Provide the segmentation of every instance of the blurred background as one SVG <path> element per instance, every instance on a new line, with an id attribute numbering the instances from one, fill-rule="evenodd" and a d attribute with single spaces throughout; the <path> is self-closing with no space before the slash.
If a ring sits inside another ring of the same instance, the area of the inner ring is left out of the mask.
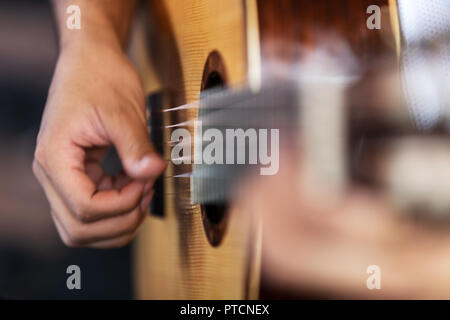
<path id="1" fill-rule="evenodd" d="M 1 0 L 0 5 L 0 297 L 11 299 L 122 299 L 132 298 L 131 259 L 130 245 L 124 248 L 104 251 L 91 249 L 75 249 L 65 247 L 58 236 L 49 213 L 49 207 L 43 192 L 34 177 L 31 168 L 36 138 L 53 70 L 57 57 L 57 45 L 51 9 L 48 1 L 16 0 Z M 66 286 L 66 268 L 73 263 L 81 268 L 81 290 L 68 290 Z"/>

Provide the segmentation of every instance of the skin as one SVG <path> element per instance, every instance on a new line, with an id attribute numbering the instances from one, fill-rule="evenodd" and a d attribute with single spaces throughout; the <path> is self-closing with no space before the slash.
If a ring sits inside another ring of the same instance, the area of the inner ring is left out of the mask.
<path id="1" fill-rule="evenodd" d="M 145 209 L 153 196 L 152 185 L 165 168 L 165 163 L 154 151 L 147 135 L 146 127 L 143 90 L 138 76 L 123 52 L 131 19 L 136 5 L 135 1 L 123 1 L 81 0 L 54 0 L 54 8 L 59 32 L 60 52 L 38 136 L 33 169 L 49 200 L 53 219 L 61 237 L 68 246 L 100 248 L 120 247 L 128 243 L 145 217 Z M 274 285 L 328 293 L 339 297 L 362 298 L 448 298 L 450 281 L 450 253 L 448 249 L 450 238 L 445 227 L 437 228 L 402 218 L 387 201 L 365 190 L 348 190 L 340 198 L 325 192 L 323 188 L 309 185 L 301 179 L 303 170 L 299 157 L 290 154 L 283 156 L 279 174 L 250 181 L 241 194 L 246 195 L 238 203 L 242 213 L 254 214 L 263 224 L 263 276 Z M 106 176 L 99 165 L 111 145 L 116 146 L 125 172 L 115 177 Z M 65 28 L 66 8 L 73 3 L 79 5 L 82 12 L 82 29 L 74 31 Z M 382 273 L 382 291 L 366 289 L 366 267 L 373 264 L 380 265 Z"/>
<path id="2" fill-rule="evenodd" d="M 73 247 L 111 248 L 126 245 L 133 237 L 138 227 L 144 220 L 146 211 L 153 194 L 152 187 L 155 180 L 165 169 L 165 162 L 154 151 L 147 135 L 144 96 L 140 79 L 124 53 L 124 48 L 130 22 L 136 5 L 134 1 L 115 1 L 113 6 L 109 1 L 72 1 L 58 0 L 53 3 L 59 33 L 60 53 L 49 92 L 37 140 L 33 170 L 44 190 L 50 204 L 52 217 L 64 244 Z M 104 174 L 100 164 L 110 146 L 115 146 L 125 171 L 113 177 Z M 65 24 L 67 17 L 65 10 L 71 4 L 79 5 L 82 13 L 82 30 L 69 30 Z"/>
<path id="3" fill-rule="evenodd" d="M 365 299 L 444 299 L 450 298 L 450 236 L 447 223 L 415 220 L 404 216 L 386 199 L 370 190 L 350 188 L 341 194 L 336 195 L 318 182 L 303 179 L 305 170 L 299 157 L 285 152 L 281 157 L 279 174 L 272 176 L 256 177 L 248 183 L 240 194 L 244 196 L 237 202 L 241 214 L 251 214 L 255 221 L 254 226 L 262 225 L 262 263 L 263 279 L 275 288 L 312 294 L 322 297 Z M 369 265 L 378 265 L 381 270 L 381 290 L 368 290 L 365 283 L 370 275 L 366 271 Z"/>

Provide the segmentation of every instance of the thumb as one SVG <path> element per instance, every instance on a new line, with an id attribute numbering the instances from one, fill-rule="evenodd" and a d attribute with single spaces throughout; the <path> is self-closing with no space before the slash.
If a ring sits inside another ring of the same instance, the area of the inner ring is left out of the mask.
<path id="1" fill-rule="evenodd" d="M 146 126 L 145 120 L 143 120 L 135 114 L 132 113 L 118 117 L 110 117 L 108 123 L 105 123 L 106 130 L 112 142 L 116 148 L 125 171 L 130 177 L 143 180 L 152 179 L 156 179 L 164 170 L 166 165 L 163 159 L 158 155 L 150 141 Z"/>

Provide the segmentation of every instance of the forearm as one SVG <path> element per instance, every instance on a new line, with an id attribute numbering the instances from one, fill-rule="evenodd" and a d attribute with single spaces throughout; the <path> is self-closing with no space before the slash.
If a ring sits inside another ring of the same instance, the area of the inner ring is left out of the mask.
<path id="1" fill-rule="evenodd" d="M 123 49 L 126 43 L 128 33 L 137 3 L 137 0 L 51 0 L 54 10 L 58 32 L 60 48 L 62 50 L 68 46 L 81 44 L 92 41 Z M 69 15 L 66 11 L 70 5 L 79 5 L 81 12 L 81 30 L 72 30 L 66 27 L 66 21 Z"/>

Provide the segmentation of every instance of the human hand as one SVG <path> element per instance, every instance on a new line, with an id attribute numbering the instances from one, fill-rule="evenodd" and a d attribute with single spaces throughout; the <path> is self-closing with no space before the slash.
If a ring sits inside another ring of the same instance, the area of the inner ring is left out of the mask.
<path id="1" fill-rule="evenodd" d="M 128 243 L 145 217 L 146 210 L 153 195 L 152 188 L 154 181 L 165 170 L 165 163 L 155 152 L 149 140 L 146 128 L 145 101 L 143 90 L 138 75 L 121 49 L 99 42 L 86 40 L 82 45 L 72 44 L 62 50 L 56 68 L 50 89 L 37 141 L 33 170 L 44 190 L 51 206 L 51 214 L 60 235 L 66 245 L 105 248 L 122 246 Z M 105 175 L 101 166 L 101 162 L 112 144 L 116 148 L 125 172 L 113 177 Z"/>

